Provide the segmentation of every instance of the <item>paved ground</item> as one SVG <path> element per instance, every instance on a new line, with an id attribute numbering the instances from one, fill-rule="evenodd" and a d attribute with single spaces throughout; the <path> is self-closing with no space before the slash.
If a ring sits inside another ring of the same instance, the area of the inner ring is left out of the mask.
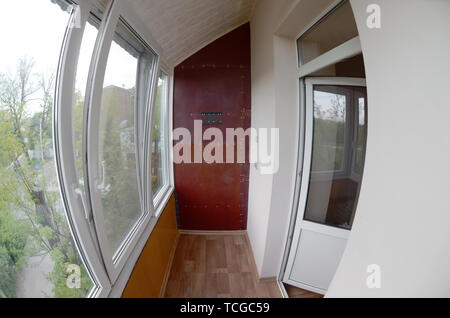
<path id="1" fill-rule="evenodd" d="M 52 271 L 54 264 L 49 254 L 42 256 L 34 256 L 27 259 L 27 264 L 19 271 L 16 284 L 16 297 L 21 298 L 38 298 L 52 296 L 52 289 L 53 285 L 46 279 L 45 275 Z"/>

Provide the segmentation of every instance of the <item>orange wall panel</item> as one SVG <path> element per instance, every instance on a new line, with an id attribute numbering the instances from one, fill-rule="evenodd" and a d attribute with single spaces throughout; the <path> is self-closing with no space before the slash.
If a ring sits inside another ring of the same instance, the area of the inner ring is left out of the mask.
<path id="1" fill-rule="evenodd" d="M 171 255 L 174 250 L 178 232 L 176 217 L 175 202 L 174 195 L 172 195 L 165 208 L 147 242 L 135 267 L 127 285 L 122 295 L 123 298 L 155 298 L 159 297 L 169 263 L 171 260 Z"/>

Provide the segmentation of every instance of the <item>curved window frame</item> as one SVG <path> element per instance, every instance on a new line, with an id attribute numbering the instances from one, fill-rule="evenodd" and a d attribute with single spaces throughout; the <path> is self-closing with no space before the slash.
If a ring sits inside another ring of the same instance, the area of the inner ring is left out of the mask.
<path id="1" fill-rule="evenodd" d="M 172 111 L 172 101 L 170 95 L 172 88 L 173 69 L 168 67 L 161 59 L 159 46 L 150 39 L 151 47 L 127 22 L 129 17 L 141 30 L 145 30 L 144 26 L 134 19 L 135 13 L 125 6 L 123 1 L 111 0 L 105 8 L 96 0 L 62 0 L 74 5 L 72 14 L 73 24 L 68 30 L 58 74 L 58 89 L 56 98 L 54 133 L 57 138 L 55 142 L 61 191 L 67 199 L 65 200 L 75 239 L 79 241 L 80 248 L 87 261 L 90 273 L 95 280 L 96 287 L 88 297 L 119 297 L 126 285 L 136 262 L 161 213 L 173 192 L 173 170 L 170 164 L 172 157 L 170 144 L 172 123 L 170 119 Z M 101 211 L 94 203 L 92 196 L 92 171 L 96 156 L 94 144 L 90 144 L 90 133 L 98 121 L 107 60 L 116 27 L 119 22 L 125 24 L 135 36 L 155 54 L 152 78 L 148 88 L 148 97 L 142 137 L 144 150 L 138 159 L 140 202 L 144 214 L 134 226 L 114 258 L 108 250 L 104 236 L 99 229 L 104 221 Z M 76 171 L 75 146 L 73 140 L 73 99 L 79 55 L 85 27 L 90 15 L 99 11 L 104 12 L 91 62 L 85 100 L 85 121 L 89 122 L 83 126 L 83 148 L 84 174 L 87 181 L 83 190 L 80 186 Z M 164 164 L 167 170 L 165 188 L 157 195 L 158 201 L 152 200 L 151 179 L 147 172 L 151 167 L 150 143 L 151 139 L 149 128 L 152 120 L 158 74 L 161 70 L 168 75 L 168 82 L 165 94 L 166 104 L 164 117 L 167 122 L 165 129 L 165 157 Z"/>
<path id="2" fill-rule="evenodd" d="M 65 1 L 72 6 L 71 18 L 64 43 L 59 63 L 57 79 L 57 87 L 55 97 L 54 120 L 55 154 L 60 187 L 73 237 L 77 241 L 80 251 L 86 263 L 86 267 L 95 285 L 88 297 L 105 297 L 111 292 L 111 282 L 105 270 L 94 232 L 85 193 L 81 189 L 77 174 L 73 134 L 73 113 L 74 101 L 73 97 L 79 56 L 82 41 L 86 24 L 92 12 L 98 12 L 104 9 L 88 1 L 77 4 L 73 2 Z"/>

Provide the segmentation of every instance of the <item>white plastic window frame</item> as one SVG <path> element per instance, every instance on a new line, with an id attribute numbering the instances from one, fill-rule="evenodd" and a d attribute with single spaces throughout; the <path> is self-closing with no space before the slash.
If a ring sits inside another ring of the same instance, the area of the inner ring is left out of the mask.
<path id="1" fill-rule="evenodd" d="M 105 269 L 93 226 L 86 197 L 79 184 L 77 173 L 73 131 L 73 125 L 74 91 L 81 45 L 86 24 L 92 11 L 99 10 L 105 12 L 104 8 L 86 0 L 77 4 L 66 1 L 73 6 L 70 24 L 67 30 L 59 63 L 57 78 L 57 84 L 55 97 L 54 120 L 55 152 L 60 188 L 62 193 L 73 238 L 77 241 L 80 253 L 85 261 L 87 269 L 95 286 L 87 297 L 107 297 L 111 290 L 111 282 Z"/>
<path id="2" fill-rule="evenodd" d="M 362 176 L 363 167 L 361 167 L 361 171 L 358 172 L 356 169 L 357 161 L 357 156 L 358 140 L 360 136 L 359 125 L 360 114 L 359 103 L 359 99 L 363 98 L 364 102 L 364 110 L 365 132 L 366 140 L 367 138 L 367 97 L 354 97 L 355 109 L 353 129 L 354 129 L 354 139 L 352 145 L 352 152 L 351 169 L 350 178 L 356 181 L 361 180 Z M 364 160 L 365 156 L 365 147 L 366 141 L 364 144 L 364 150 L 362 155 Z"/>
<path id="3" fill-rule="evenodd" d="M 316 25 L 320 23 L 325 18 L 349 0 L 336 0 L 329 6 L 307 26 L 299 32 L 295 39 L 295 52 L 297 60 L 297 72 L 298 78 L 303 78 L 321 69 L 339 62 L 347 58 L 350 58 L 359 54 L 362 52 L 359 36 L 354 37 L 354 38 L 318 56 L 312 60 L 306 63 L 300 63 L 300 54 L 301 46 L 299 46 L 299 38 L 308 32 Z"/>
<path id="4" fill-rule="evenodd" d="M 304 63 L 302 62 L 300 53 L 302 48 L 299 39 L 323 21 L 336 10 L 346 3 L 345 2 L 350 0 L 336 0 L 332 3 L 319 15 L 309 24 L 296 36 L 295 40 L 297 67 L 299 68 L 313 61 L 314 59 L 308 62 Z M 320 55 L 315 58 L 316 60 Z"/>
<path id="5" fill-rule="evenodd" d="M 153 210 L 148 208 L 150 207 L 144 203 L 152 196 L 145 195 L 141 197 L 141 203 L 144 202 L 141 209 L 142 214 L 132 228 L 123 241 L 119 249 L 113 254 L 110 249 L 109 242 L 106 233 L 105 221 L 101 196 L 96 186 L 99 181 L 100 173 L 98 167 L 98 148 L 99 136 L 98 132 L 101 113 L 101 102 L 103 95 L 103 84 L 110 50 L 118 24 L 122 22 L 126 2 L 114 0 L 109 5 L 107 17 L 103 22 L 101 30 L 99 35 L 101 40 L 98 46 L 97 54 L 93 57 L 94 73 L 92 84 L 92 93 L 90 99 L 88 111 L 87 148 L 87 174 L 89 177 L 89 189 L 98 241 L 100 245 L 104 263 L 111 281 L 115 282 L 140 238 L 144 230 L 150 221 L 154 216 Z M 148 87 L 149 93 L 149 100 L 147 101 L 146 122 L 148 123 L 153 106 L 155 94 L 155 85 L 159 60 L 157 53 L 156 55 L 157 61 L 152 74 L 152 85 Z M 148 138 L 143 152 L 148 161 Z M 147 193 L 151 193 L 147 183 Z M 142 175 L 147 175 L 145 169 Z"/>
<path id="6" fill-rule="evenodd" d="M 162 60 L 159 53 L 163 51 L 154 40 L 148 36 L 142 41 L 149 44 L 157 56 L 150 89 L 145 125 L 149 125 L 152 115 L 157 82 L 158 70 L 162 69 L 168 76 L 166 112 L 166 146 L 167 185 L 156 207 L 152 199 L 151 178 L 142 178 L 146 190 L 142 198 L 145 215 L 129 235 L 118 259 L 115 263 L 98 233 L 98 222 L 102 222 L 97 209 L 93 208 L 89 192 L 83 192 L 78 182 L 73 137 L 73 97 L 80 49 L 85 27 L 91 13 L 97 9 L 103 12 L 102 19 L 90 67 L 86 94 L 85 107 L 90 108 L 86 114 L 92 115 L 89 110 L 100 105 L 107 59 L 117 24 L 121 18 L 128 23 L 130 16 L 133 23 L 133 31 L 137 25 L 136 36 L 146 33 L 146 26 L 135 18 L 135 12 L 123 1 L 113 0 L 105 7 L 96 0 L 67 0 L 68 3 L 74 4 L 72 15 L 73 26 L 68 29 L 58 72 L 58 78 L 55 113 L 55 145 L 61 192 L 64 193 L 72 232 L 79 245 L 80 251 L 86 259 L 87 268 L 94 281 L 95 287 L 88 297 L 120 297 L 136 263 L 161 213 L 173 192 L 174 188 L 172 160 L 173 156 L 170 144 L 172 137 L 172 110 L 173 68 L 169 68 Z M 151 138 L 150 133 L 146 133 L 145 140 L 146 150 L 143 157 L 144 162 L 141 176 L 150 176 L 145 170 L 151 168 L 147 162 L 151 163 L 149 151 Z M 84 128 L 83 138 L 90 139 Z M 85 173 L 90 168 L 85 166 Z M 91 157 L 89 162 L 93 162 Z"/>
<path id="7" fill-rule="evenodd" d="M 164 123 L 162 126 L 162 141 L 161 145 L 162 167 L 162 174 L 163 184 L 161 188 L 153 199 L 153 206 L 155 213 L 156 218 L 161 214 L 165 204 L 165 200 L 163 200 L 167 195 L 171 188 L 170 175 L 169 171 L 170 164 L 169 160 L 170 156 L 169 154 L 170 142 L 169 124 L 170 120 L 169 113 L 169 94 L 170 78 L 169 73 L 165 67 L 161 64 L 158 74 L 163 74 L 166 80 L 164 84 L 164 88 L 163 96 L 164 100 L 163 104 L 163 108 L 161 111 L 162 120 Z M 152 118 L 152 122 L 156 119 Z M 149 175 L 151 176 L 151 172 Z"/>

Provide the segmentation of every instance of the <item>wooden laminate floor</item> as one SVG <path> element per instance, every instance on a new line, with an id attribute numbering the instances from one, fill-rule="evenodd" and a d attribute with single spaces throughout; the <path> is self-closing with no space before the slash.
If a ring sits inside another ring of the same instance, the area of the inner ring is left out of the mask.
<path id="1" fill-rule="evenodd" d="M 276 281 L 258 282 L 252 253 L 245 234 L 221 235 L 201 235 L 181 234 L 179 239 L 166 288 L 165 297 L 172 298 L 281 298 L 282 296 Z"/>
<path id="2" fill-rule="evenodd" d="M 289 297 L 290 298 L 323 298 L 323 295 L 319 294 L 309 291 L 305 290 L 286 284 L 284 284 L 284 286 Z"/>

